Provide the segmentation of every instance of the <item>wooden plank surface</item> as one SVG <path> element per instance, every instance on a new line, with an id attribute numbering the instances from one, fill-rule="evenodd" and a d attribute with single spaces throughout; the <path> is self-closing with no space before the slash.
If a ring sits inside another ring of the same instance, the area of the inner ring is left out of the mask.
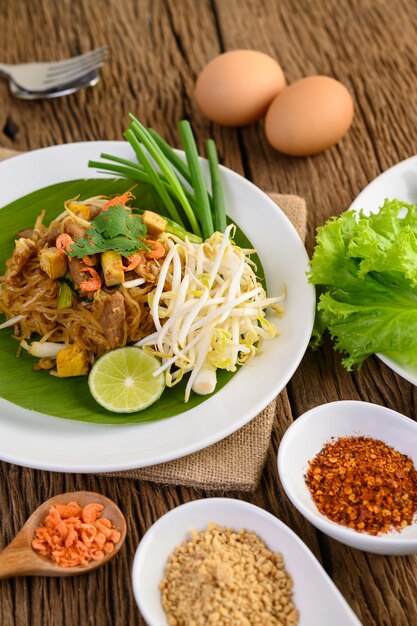
<path id="1" fill-rule="evenodd" d="M 380 172 L 417 151 L 417 105 L 415 39 L 417 28 L 417 4 L 402 0 L 177 0 L 3 0 L 0 13 L 1 61 L 47 60 L 82 52 L 107 42 L 112 56 L 103 71 L 103 79 L 95 88 L 61 100 L 29 102 L 13 100 L 4 81 L 0 83 L 0 145 L 23 150 L 72 141 L 121 138 L 129 110 L 176 142 L 176 121 L 188 116 L 200 138 L 211 134 L 217 141 L 223 162 L 265 189 L 305 196 L 309 211 L 308 251 L 312 250 L 315 228 L 329 216 L 344 211 L 362 188 Z M 316 353 L 308 352 L 289 385 L 277 401 L 277 421 L 262 482 L 255 494 L 229 494 L 263 506 L 291 526 L 316 554 L 364 625 L 410 626 L 417 623 L 417 557 L 378 557 L 350 549 L 320 534 L 301 517 L 284 496 L 276 473 L 276 451 L 281 435 L 296 416 L 318 404 L 339 399 L 361 399 L 377 402 L 416 418 L 416 390 L 376 359 L 369 359 L 360 373 L 348 374 L 341 367 L 339 358 L 328 345 Z M 162 487 L 136 481 L 43 472 L 0 464 L 0 549 L 9 541 L 33 509 L 45 499 L 64 490 L 95 489 L 116 500 L 126 513 L 129 529 L 126 547 L 113 563 L 90 575 L 72 579 L 19 579 L 0 582 L 0 622 L 1 626 L 144 625 L 133 599 L 130 575 L 134 551 L 143 533 L 159 516 L 179 504 L 208 494 L 179 487 Z M 329 74 L 343 81 L 354 94 L 356 110 L 352 130 L 337 147 L 313 158 L 295 159 L 276 153 L 265 141 L 262 122 L 240 130 L 218 128 L 203 118 L 193 101 L 193 84 L 204 63 L 221 51 L 240 47 L 258 49 L 278 58 L 289 82 L 309 74 Z"/>

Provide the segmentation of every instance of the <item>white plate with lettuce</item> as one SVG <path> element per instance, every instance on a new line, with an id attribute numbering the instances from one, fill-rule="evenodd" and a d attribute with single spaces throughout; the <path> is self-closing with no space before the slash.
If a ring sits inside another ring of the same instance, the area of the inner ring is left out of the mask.
<path id="1" fill-rule="evenodd" d="M 317 244 L 312 261 L 311 281 L 320 287 L 321 295 L 319 299 L 315 335 L 318 343 L 325 328 L 329 329 L 336 349 L 341 351 L 346 369 L 360 367 L 365 358 L 374 353 L 395 372 L 413 384 L 417 384 L 417 213 L 415 206 L 417 202 L 417 155 L 400 163 L 380 175 L 363 190 L 352 204 L 349 211 L 320 228 L 317 234 Z"/>

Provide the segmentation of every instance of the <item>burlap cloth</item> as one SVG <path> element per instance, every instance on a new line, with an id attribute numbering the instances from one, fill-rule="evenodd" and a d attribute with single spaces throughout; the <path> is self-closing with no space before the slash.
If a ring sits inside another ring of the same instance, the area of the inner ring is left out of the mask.
<path id="1" fill-rule="evenodd" d="M 189 486 L 210 490 L 229 490 L 252 491 L 258 485 L 267 454 L 275 413 L 276 402 L 274 400 L 258 415 L 241 429 L 219 442 L 207 448 L 177 460 L 150 467 L 106 474 L 106 476 L 113 476 L 146 480 L 166 484 L 173 484 Z M 270 197 L 284 212 L 294 225 L 303 242 L 306 234 L 306 205 L 304 200 L 298 196 L 269 193 Z M 0 148 L 0 161 L 19 154 L 17 152 Z"/>

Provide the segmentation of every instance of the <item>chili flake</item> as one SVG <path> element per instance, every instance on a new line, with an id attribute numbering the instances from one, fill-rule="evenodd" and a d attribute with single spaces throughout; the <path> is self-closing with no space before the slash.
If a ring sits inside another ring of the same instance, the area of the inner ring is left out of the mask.
<path id="1" fill-rule="evenodd" d="M 382 441 L 360 436 L 340 438 L 327 444 L 323 448 L 309 464 L 305 480 L 319 511 L 336 523 L 373 535 L 394 530 L 400 530 L 413 522 L 417 509 L 417 472 L 411 458 L 399 452 Z"/>

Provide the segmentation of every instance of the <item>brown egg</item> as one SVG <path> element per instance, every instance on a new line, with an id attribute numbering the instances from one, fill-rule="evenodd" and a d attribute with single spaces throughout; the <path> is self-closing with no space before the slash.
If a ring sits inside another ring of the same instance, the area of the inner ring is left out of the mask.
<path id="1" fill-rule="evenodd" d="M 265 131 L 268 140 L 274 148 L 286 154 L 294 156 L 307 156 L 323 151 L 337 143 L 347 132 L 352 122 L 354 106 L 352 96 L 345 86 L 333 78 L 325 76 L 310 76 L 297 81 L 284 89 L 274 100 L 268 110 L 265 122 Z"/>
<path id="2" fill-rule="evenodd" d="M 207 64 L 200 74 L 196 83 L 195 94 L 198 106 L 205 115 L 211 120 L 225 126 L 242 126 L 253 122 L 264 115 L 268 106 L 274 98 L 285 86 L 285 79 L 281 67 L 272 57 L 258 51 L 248 50 L 234 50 L 219 55 Z"/>

